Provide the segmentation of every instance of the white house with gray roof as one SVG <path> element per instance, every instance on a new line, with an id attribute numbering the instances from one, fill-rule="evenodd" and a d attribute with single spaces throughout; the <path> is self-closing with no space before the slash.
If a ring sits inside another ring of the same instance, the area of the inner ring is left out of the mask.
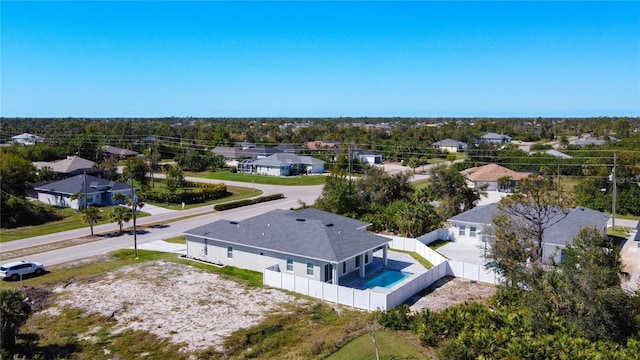
<path id="1" fill-rule="evenodd" d="M 290 153 L 278 153 L 264 158 L 253 160 L 247 160 L 243 161 L 238 164 L 238 170 L 247 173 L 253 173 L 262 175 L 279 176 L 289 176 L 303 174 L 319 174 L 324 173 L 324 161 L 308 156 L 302 156 Z"/>
<path id="2" fill-rule="evenodd" d="M 495 143 L 499 144 L 506 143 L 511 143 L 512 139 L 510 136 L 501 134 L 493 133 L 490 132 L 485 134 L 481 137 L 481 141 L 485 143 Z"/>
<path id="3" fill-rule="evenodd" d="M 40 136 L 28 133 L 21 133 L 23 134 L 16 135 L 11 137 L 12 141 L 18 144 L 27 145 L 33 145 L 37 143 L 41 143 L 44 142 L 44 138 L 40 137 Z"/>
<path id="4" fill-rule="evenodd" d="M 63 180 L 35 186 L 34 189 L 38 195 L 38 200 L 51 205 L 79 209 L 85 207 L 85 200 L 89 206 L 103 206 L 116 204 L 113 198 L 115 193 L 122 193 L 127 198 L 131 197 L 131 187 L 126 184 L 118 182 L 87 175 L 77 175 Z M 71 200 L 71 196 L 76 193 L 83 194 L 82 198 Z"/>
<path id="5" fill-rule="evenodd" d="M 464 152 L 468 149 L 468 144 L 460 141 L 449 139 L 446 139 L 432 143 L 432 146 L 436 149 L 451 153 Z"/>
<path id="6" fill-rule="evenodd" d="M 563 248 L 570 244 L 583 228 L 591 227 L 601 231 L 605 237 L 607 223 L 610 216 L 604 213 L 580 206 L 571 209 L 565 218 L 547 228 L 543 235 L 543 257 L 547 259 L 553 258 L 556 262 L 560 262 Z M 475 207 L 470 210 L 452 217 L 447 220 L 449 224 L 449 238 L 454 241 L 465 242 L 471 245 L 484 247 L 492 241 L 486 232 L 492 224 L 492 218 L 499 213 L 498 204 L 494 203 Z M 559 212 L 557 216 L 563 216 Z"/>
<path id="7" fill-rule="evenodd" d="M 387 262 L 387 250 L 389 239 L 366 231 L 368 223 L 315 209 L 308 208 L 299 211 L 285 210 L 275 210 L 241 221 L 221 220 L 186 231 L 187 247 L 187 257 L 216 264 L 227 265 L 261 272 L 266 268 L 276 265 L 280 271 L 297 276 L 339 285 L 342 277 L 357 271 L 360 277 L 365 277 L 365 266 L 373 262 L 373 251 L 383 248 L 383 262 Z"/>

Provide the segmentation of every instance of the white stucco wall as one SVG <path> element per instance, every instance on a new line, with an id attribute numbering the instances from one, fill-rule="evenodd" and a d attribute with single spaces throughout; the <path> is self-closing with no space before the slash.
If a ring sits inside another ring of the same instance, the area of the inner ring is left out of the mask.
<path id="1" fill-rule="evenodd" d="M 281 272 L 321 281 L 325 279 L 324 272 L 326 263 L 318 260 L 310 260 L 302 257 L 279 253 L 267 250 L 263 250 L 237 245 L 231 245 L 233 249 L 233 258 L 227 257 L 227 244 L 223 242 L 207 239 L 206 244 L 206 252 L 204 239 L 197 237 L 187 236 L 187 257 L 218 264 L 227 265 L 250 270 L 261 272 L 267 267 L 277 264 Z M 355 266 L 355 257 L 346 261 L 346 272 L 343 272 L 343 266 L 341 262 L 337 267 L 336 271 L 338 278 L 358 270 Z M 313 276 L 307 275 L 307 261 L 313 262 Z M 365 257 L 366 264 L 373 262 L 373 254 L 371 250 Z M 287 258 L 293 259 L 293 271 L 287 270 Z"/>
<path id="2" fill-rule="evenodd" d="M 464 242 L 473 243 L 477 242 L 479 244 L 482 242 L 483 226 L 482 224 L 472 223 L 463 223 L 453 222 L 452 226 L 449 230 L 450 238 L 457 242 Z M 475 228 L 475 236 L 472 236 L 472 228 Z M 461 228 L 464 227 L 464 229 Z"/>
<path id="3" fill-rule="evenodd" d="M 256 173 L 261 175 L 278 176 L 282 176 L 282 172 L 280 167 L 276 167 L 257 166 L 256 169 Z"/>

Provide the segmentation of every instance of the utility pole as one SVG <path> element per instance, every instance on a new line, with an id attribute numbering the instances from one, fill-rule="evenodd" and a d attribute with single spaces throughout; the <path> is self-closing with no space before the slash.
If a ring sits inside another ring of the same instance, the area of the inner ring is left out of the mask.
<path id="1" fill-rule="evenodd" d="M 87 179 L 86 170 L 82 173 L 84 173 L 83 188 L 84 186 L 84 206 L 85 210 L 86 210 L 88 206 L 87 191 Z"/>
<path id="2" fill-rule="evenodd" d="M 133 178 L 130 178 L 131 184 L 131 202 L 132 210 L 133 224 L 134 246 L 134 251 L 135 259 L 138 259 L 137 241 L 136 220 L 136 215 L 137 197 L 135 194 L 135 189 L 133 183 Z"/>
<path id="3" fill-rule="evenodd" d="M 612 228 L 616 229 L 615 228 L 616 205 L 617 192 L 616 171 L 617 159 L 617 155 L 615 151 L 614 154 L 614 163 L 612 172 L 612 176 L 611 176 L 613 184 L 612 205 Z"/>
<path id="4" fill-rule="evenodd" d="M 351 166 L 351 146 L 349 143 L 348 148 L 348 167 L 349 181 L 351 181 L 351 175 L 352 171 Z"/>

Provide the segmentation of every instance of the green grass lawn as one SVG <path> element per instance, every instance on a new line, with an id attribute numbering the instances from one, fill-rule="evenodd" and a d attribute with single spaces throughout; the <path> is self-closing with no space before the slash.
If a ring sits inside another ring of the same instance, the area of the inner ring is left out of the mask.
<path id="1" fill-rule="evenodd" d="M 321 185 L 325 184 L 326 176 L 322 175 L 309 175 L 285 177 L 281 177 L 260 175 L 239 173 L 232 173 L 228 171 L 219 171 L 221 172 L 209 173 L 193 173 L 191 172 L 185 173 L 185 176 L 197 177 L 211 179 L 232 181 L 270 185 L 302 186 L 317 185 Z"/>
<path id="2" fill-rule="evenodd" d="M 429 358 L 422 352 L 420 348 L 405 339 L 401 333 L 385 330 L 375 332 L 375 338 L 378 345 L 380 359 L 427 359 Z M 352 341 L 327 358 L 327 360 L 365 360 L 376 359 L 375 347 L 372 339 L 370 333 L 365 333 Z"/>
<path id="3" fill-rule="evenodd" d="M 449 241 L 447 240 L 436 240 L 427 245 L 430 248 L 435 251 L 441 247 L 449 243 Z"/>
<path id="4" fill-rule="evenodd" d="M 616 214 L 616 219 L 620 219 L 631 220 L 640 221 L 640 216 L 628 215 L 622 215 Z"/>
<path id="5" fill-rule="evenodd" d="M 616 237 L 622 239 L 627 239 L 629 234 L 632 229 L 631 227 L 617 226 L 614 227 L 616 228 L 610 227 L 607 228 L 607 235 L 610 236 Z"/>
<path id="6" fill-rule="evenodd" d="M 411 182 L 411 184 L 415 189 L 424 188 L 430 185 L 431 184 L 431 180 L 429 179 L 422 179 L 422 180 Z"/>
<path id="7" fill-rule="evenodd" d="M 418 254 L 418 253 L 410 251 L 406 251 L 395 249 L 389 249 L 389 251 L 391 251 L 409 254 L 410 255 L 424 267 L 427 269 L 429 269 L 433 268 L 433 264 L 428 261 Z"/>
<path id="8" fill-rule="evenodd" d="M 173 237 L 171 238 L 165 239 L 163 240 L 170 243 L 181 244 L 186 244 L 186 236 L 184 235 L 180 235 L 180 236 Z"/>
<path id="9" fill-rule="evenodd" d="M 39 225 L 7 229 L 0 229 L 0 243 L 26 238 L 44 235 L 54 233 L 87 227 L 87 235 L 89 235 L 89 224 L 82 221 L 82 213 L 69 208 L 63 208 L 56 211 L 65 218 L 55 221 Z M 102 219 L 96 225 L 109 224 L 108 215 L 112 207 L 101 208 L 101 215 Z M 137 218 L 148 216 L 150 214 L 137 210 Z"/>

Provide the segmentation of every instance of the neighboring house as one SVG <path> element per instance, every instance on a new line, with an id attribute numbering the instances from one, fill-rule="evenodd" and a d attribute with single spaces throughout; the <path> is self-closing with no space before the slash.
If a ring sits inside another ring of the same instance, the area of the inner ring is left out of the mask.
<path id="1" fill-rule="evenodd" d="M 289 176 L 303 174 L 319 174 L 324 173 L 324 161 L 308 156 L 301 156 L 289 153 L 281 153 L 255 160 L 244 160 L 238 164 L 238 170 L 247 173 L 253 173 L 262 175 L 279 176 Z"/>
<path id="2" fill-rule="evenodd" d="M 33 162 L 33 164 L 37 170 L 47 167 L 52 171 L 67 177 L 73 176 L 85 173 L 90 174 L 100 173 L 100 170 L 95 168 L 96 163 L 92 161 L 76 156 L 67 156 L 67 158 L 65 159 L 52 162 Z"/>
<path id="3" fill-rule="evenodd" d="M 368 223 L 311 208 L 296 211 L 286 210 L 275 210 L 240 221 L 220 220 L 185 232 L 187 243 L 187 257 L 208 262 L 262 272 L 265 268 L 277 265 L 281 272 L 285 272 L 298 276 L 339 285 L 341 277 L 358 271 L 360 277 L 365 277 L 365 266 L 373 261 L 373 251 L 383 247 L 383 261 L 387 262 L 387 250 L 389 239 L 366 231 Z"/>
<path id="4" fill-rule="evenodd" d="M 505 143 L 511 143 L 512 139 L 511 137 L 506 135 L 493 133 L 487 133 L 481 137 L 481 141 L 485 143 L 496 143 L 500 144 Z"/>
<path id="5" fill-rule="evenodd" d="M 449 139 L 446 139 L 432 143 L 432 146 L 436 149 L 447 152 L 452 153 L 460 152 L 464 152 L 468 149 L 468 144 L 460 141 Z"/>
<path id="6" fill-rule="evenodd" d="M 310 141 L 312 142 L 308 142 L 304 145 L 310 150 L 317 150 L 330 149 L 328 148 L 339 150 L 340 148 L 340 142 L 334 141 Z"/>
<path id="7" fill-rule="evenodd" d="M 563 159 L 569 159 L 574 158 L 571 156 L 554 149 L 551 149 L 549 150 L 544 151 L 545 154 L 549 155 Z M 540 152 L 534 151 L 529 153 L 529 154 L 533 154 L 538 153 Z"/>
<path id="8" fill-rule="evenodd" d="M 226 165 L 232 167 L 239 167 L 239 160 L 250 156 L 246 152 L 246 151 L 238 147 L 233 147 L 217 146 L 211 151 L 216 155 L 224 157 Z"/>
<path id="9" fill-rule="evenodd" d="M 28 133 L 24 133 L 11 137 L 12 141 L 18 144 L 27 145 L 33 145 L 37 143 L 41 143 L 44 142 L 44 138 L 43 138 L 39 136 Z"/>
<path id="10" fill-rule="evenodd" d="M 376 152 L 375 152 L 368 150 L 356 150 L 354 153 L 353 158 L 354 158 L 360 161 L 360 162 L 372 165 L 378 164 L 382 164 L 382 155 Z"/>
<path id="11" fill-rule="evenodd" d="M 543 235 L 543 257 L 558 262 L 562 260 L 562 251 L 579 233 L 584 227 L 591 227 L 601 231 L 603 236 L 606 236 L 606 228 L 610 215 L 587 208 L 579 206 L 571 209 L 565 218 L 547 228 Z M 499 213 L 498 203 L 477 206 L 477 207 L 448 219 L 450 239 L 455 241 L 466 242 L 487 248 L 492 240 L 485 232 L 492 224 L 492 218 Z"/>
<path id="12" fill-rule="evenodd" d="M 529 176 L 532 173 L 521 172 L 517 172 L 496 164 L 488 164 L 482 166 L 470 168 L 460 172 L 467 178 L 467 183 L 472 187 L 478 187 L 484 184 L 488 185 L 487 190 L 492 191 L 501 190 L 499 182 L 501 178 L 509 177 L 510 181 L 508 188 L 516 186 L 519 182 L 521 180 Z"/>
<path id="13" fill-rule="evenodd" d="M 256 159 L 260 159 L 282 152 L 272 147 L 261 145 L 250 147 L 243 150 L 247 157 Z"/>
<path id="14" fill-rule="evenodd" d="M 106 146 L 102 146 L 102 151 L 103 149 L 104 153 L 110 156 L 114 156 L 119 158 L 123 158 L 134 157 L 139 155 L 139 153 L 135 151 L 116 147 L 108 145 L 104 145 Z"/>
<path id="15" fill-rule="evenodd" d="M 77 175 L 66 179 L 54 182 L 39 185 L 34 188 L 38 195 L 38 200 L 51 205 L 79 209 L 85 207 L 85 200 L 88 205 L 105 206 L 117 204 L 113 199 L 114 193 L 122 193 L 127 198 L 131 197 L 131 187 L 126 184 L 96 177 L 88 175 Z M 83 194 L 81 199 L 70 200 L 70 196 L 77 193 Z"/>
<path id="16" fill-rule="evenodd" d="M 605 145 L 606 141 L 601 139 L 590 137 L 586 137 L 576 140 L 573 144 L 573 145 L 582 146 L 590 146 L 588 145 L 600 146 Z"/>
<path id="17" fill-rule="evenodd" d="M 280 144 L 282 145 L 275 146 L 274 149 L 279 153 L 296 153 L 302 150 L 303 149 L 301 146 L 293 144 Z"/>

